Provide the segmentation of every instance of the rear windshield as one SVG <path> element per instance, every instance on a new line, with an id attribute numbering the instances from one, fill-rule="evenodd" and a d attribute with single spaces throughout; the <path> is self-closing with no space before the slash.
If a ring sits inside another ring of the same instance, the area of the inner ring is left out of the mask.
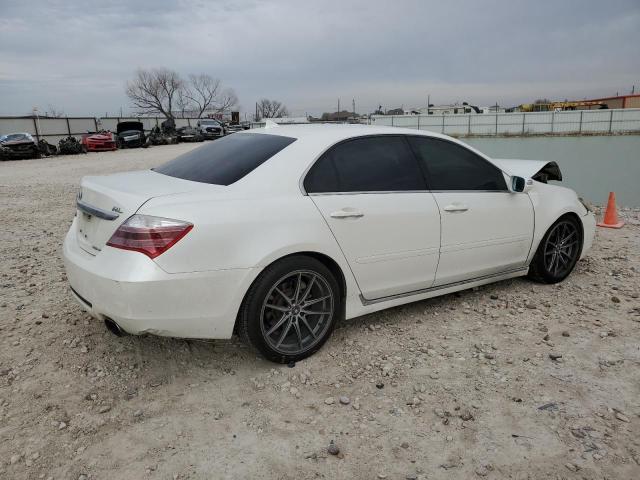
<path id="1" fill-rule="evenodd" d="M 211 142 L 184 154 L 165 164 L 152 170 L 159 173 L 186 180 L 219 185 L 229 185 L 239 180 L 276 154 L 295 141 L 295 138 L 275 135 L 250 133 L 241 133 L 228 136 Z"/>

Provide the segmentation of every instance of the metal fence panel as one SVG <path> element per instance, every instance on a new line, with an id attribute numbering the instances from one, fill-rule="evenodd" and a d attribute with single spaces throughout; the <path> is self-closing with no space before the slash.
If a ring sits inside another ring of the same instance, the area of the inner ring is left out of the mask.
<path id="1" fill-rule="evenodd" d="M 36 134 L 34 121 L 30 118 L 2 118 L 0 122 L 0 135 L 4 135 L 12 133 L 18 133 L 22 132 L 29 133 L 33 135 Z"/>
<path id="2" fill-rule="evenodd" d="M 68 129 L 71 133 L 72 136 L 76 135 L 80 135 L 84 133 L 90 132 L 94 132 L 97 130 L 96 126 L 96 119 L 92 117 L 85 118 L 68 118 Z"/>
<path id="3" fill-rule="evenodd" d="M 420 129 L 459 136 L 470 135 L 523 135 L 599 133 L 617 133 L 640 132 L 640 109 L 619 109 L 615 110 L 585 110 L 550 112 L 529 112 L 470 114 L 379 116 L 372 116 L 368 123 L 378 125 L 386 125 Z"/>

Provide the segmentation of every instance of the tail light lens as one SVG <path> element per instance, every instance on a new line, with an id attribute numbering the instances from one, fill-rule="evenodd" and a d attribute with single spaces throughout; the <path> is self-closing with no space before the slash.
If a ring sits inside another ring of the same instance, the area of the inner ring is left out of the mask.
<path id="1" fill-rule="evenodd" d="M 136 214 L 127 219 L 115 232 L 106 245 L 116 248 L 141 252 L 152 259 L 158 256 L 173 246 L 193 228 L 193 224 L 177 220 L 153 216 Z"/>

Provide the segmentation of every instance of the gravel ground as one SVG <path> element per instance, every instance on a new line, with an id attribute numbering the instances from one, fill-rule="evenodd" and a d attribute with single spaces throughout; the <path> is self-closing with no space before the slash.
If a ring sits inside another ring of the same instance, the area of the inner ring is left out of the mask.
<path id="1" fill-rule="evenodd" d="M 60 253 L 62 239 L 71 222 L 77 188 L 81 176 L 152 167 L 190 148 L 190 144 L 17 162 L 0 162 L 0 287 L 0 479 L 190 479 L 231 478 L 326 479 L 495 478 L 640 479 L 640 212 L 624 210 L 627 225 L 621 230 L 599 229 L 594 249 L 562 285 L 544 286 L 517 279 L 409 305 L 345 322 L 318 354 L 290 368 L 263 361 L 237 340 L 207 342 L 151 337 L 115 337 L 80 309 L 69 294 Z"/>

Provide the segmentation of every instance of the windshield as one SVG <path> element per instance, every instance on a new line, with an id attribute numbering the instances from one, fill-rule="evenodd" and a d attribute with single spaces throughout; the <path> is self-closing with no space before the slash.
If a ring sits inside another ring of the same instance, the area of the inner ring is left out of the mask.
<path id="1" fill-rule="evenodd" d="M 227 186 L 237 181 L 295 141 L 295 138 L 276 135 L 249 133 L 239 133 L 221 139 L 190 151 L 153 170 L 159 173 L 186 180 Z"/>
<path id="2" fill-rule="evenodd" d="M 201 120 L 200 123 L 202 125 L 212 125 L 219 126 L 220 124 L 221 123 L 216 120 Z"/>

